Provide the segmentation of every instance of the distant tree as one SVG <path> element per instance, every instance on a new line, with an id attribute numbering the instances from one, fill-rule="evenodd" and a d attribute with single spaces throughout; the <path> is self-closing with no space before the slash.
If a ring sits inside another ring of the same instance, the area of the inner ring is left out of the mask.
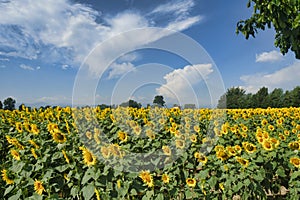
<path id="1" fill-rule="evenodd" d="M 111 106 L 106 104 L 103 104 L 99 105 L 100 109 L 110 108 Z"/>
<path id="2" fill-rule="evenodd" d="M 256 94 L 253 95 L 253 102 L 255 106 L 255 107 L 260 108 L 267 108 L 269 106 L 268 97 L 268 88 L 264 87 L 263 87 L 259 89 Z"/>
<path id="3" fill-rule="evenodd" d="M 15 104 L 16 102 L 13 98 L 9 97 L 8 98 L 4 100 L 3 105 L 4 103 L 4 109 L 7 110 L 14 110 L 15 108 Z"/>
<path id="4" fill-rule="evenodd" d="M 153 104 L 159 106 L 163 107 L 165 104 L 164 97 L 160 95 L 158 95 L 154 97 Z"/>
<path id="5" fill-rule="evenodd" d="M 139 103 L 131 99 L 129 101 L 121 103 L 120 106 L 122 107 L 126 107 L 141 108 L 142 107 L 141 103 Z"/>
<path id="6" fill-rule="evenodd" d="M 274 45 L 280 48 L 281 53 L 286 54 L 290 48 L 294 52 L 297 59 L 300 59 L 300 5 L 299 0 L 248 0 L 248 4 L 247 7 L 250 8 L 252 3 L 253 11 L 252 15 L 249 19 L 238 21 L 236 32 L 244 34 L 247 40 L 251 34 L 254 38 L 258 31 L 258 29 L 265 30 L 266 26 L 270 29 L 272 24 L 276 32 Z"/>
<path id="7" fill-rule="evenodd" d="M 275 108 L 279 108 L 284 107 L 284 94 L 282 89 L 280 88 L 275 88 L 269 95 L 269 104 L 268 106 Z"/>
<path id="8" fill-rule="evenodd" d="M 3 109 L 3 105 L 1 101 L 0 102 L 0 109 Z"/>
<path id="9" fill-rule="evenodd" d="M 184 107 L 184 109 L 195 109 L 196 107 L 196 105 L 194 104 L 185 104 Z"/>
<path id="10" fill-rule="evenodd" d="M 291 106 L 296 107 L 300 107 L 300 86 L 298 86 L 294 88 L 291 92 L 292 104 Z"/>
<path id="11" fill-rule="evenodd" d="M 221 96 L 218 103 L 218 108 L 241 108 L 244 106 L 244 102 L 243 102 L 245 95 L 245 90 L 239 87 L 231 87 L 233 88 L 229 88 L 224 95 Z"/>

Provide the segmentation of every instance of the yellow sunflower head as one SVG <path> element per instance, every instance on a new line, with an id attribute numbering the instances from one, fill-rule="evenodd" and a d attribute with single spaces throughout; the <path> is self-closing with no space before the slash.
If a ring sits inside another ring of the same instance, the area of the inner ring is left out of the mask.
<path id="1" fill-rule="evenodd" d="M 66 142 L 66 138 L 65 134 L 60 131 L 57 129 L 57 130 L 52 132 L 52 136 L 54 141 L 58 143 L 62 143 Z"/>
<path id="2" fill-rule="evenodd" d="M 164 173 L 162 176 L 162 178 L 161 178 L 164 184 L 165 182 L 165 184 L 169 183 L 170 179 L 168 175 Z"/>
<path id="3" fill-rule="evenodd" d="M 45 191 L 45 190 L 41 181 L 37 180 L 35 180 L 34 185 L 34 189 L 37 194 L 42 195 L 43 191 Z"/>
<path id="4" fill-rule="evenodd" d="M 176 147 L 180 149 L 183 149 L 185 146 L 185 141 L 181 140 L 182 139 L 177 139 L 175 142 Z"/>
<path id="5" fill-rule="evenodd" d="M 127 141 L 128 137 L 126 132 L 120 131 L 118 133 L 118 137 L 120 141 L 125 142 Z"/>
<path id="6" fill-rule="evenodd" d="M 187 178 L 186 180 L 186 184 L 190 187 L 195 187 L 196 185 L 196 179 L 192 178 Z"/>
<path id="7" fill-rule="evenodd" d="M 14 150 L 9 151 L 11 152 L 11 154 L 15 160 L 20 160 L 20 155 L 18 151 L 13 149 Z"/>
<path id="8" fill-rule="evenodd" d="M 81 148 L 84 161 L 84 162 L 87 166 L 91 166 L 96 164 L 96 156 L 92 154 L 89 150 L 83 147 L 84 148 Z"/>
<path id="9" fill-rule="evenodd" d="M 269 151 L 273 150 L 273 146 L 271 141 L 267 140 L 265 140 L 262 142 L 262 146 L 265 150 Z"/>
<path id="10" fill-rule="evenodd" d="M 140 172 L 139 176 L 142 180 L 148 187 L 152 187 L 154 186 L 153 179 L 153 178 L 149 171 L 146 171 L 142 170 L 144 171 Z"/>
<path id="11" fill-rule="evenodd" d="M 165 155 L 170 156 L 171 156 L 172 152 L 169 146 L 162 146 L 162 149 Z"/>
<path id="12" fill-rule="evenodd" d="M 14 183 L 14 180 L 9 177 L 9 174 L 6 169 L 2 169 L 1 173 L 2 179 L 2 180 L 6 182 L 6 184 L 8 184 L 9 185 Z"/>
<path id="13" fill-rule="evenodd" d="M 247 167 L 249 165 L 249 161 L 248 160 L 241 157 L 236 157 L 236 159 L 243 167 Z"/>
<path id="14" fill-rule="evenodd" d="M 296 157 L 292 157 L 291 159 L 290 157 L 290 163 L 294 165 L 295 167 L 300 168 L 300 159 Z"/>

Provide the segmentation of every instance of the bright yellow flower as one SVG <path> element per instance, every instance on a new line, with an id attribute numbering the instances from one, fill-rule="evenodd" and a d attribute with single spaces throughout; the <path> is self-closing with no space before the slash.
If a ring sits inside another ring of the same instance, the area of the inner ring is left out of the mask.
<path id="1" fill-rule="evenodd" d="M 22 124 L 21 122 L 17 122 L 16 125 L 16 130 L 20 133 L 24 132 L 23 131 Z"/>
<path id="2" fill-rule="evenodd" d="M 27 141 L 37 149 L 40 147 L 32 140 L 29 140 Z"/>
<path id="3" fill-rule="evenodd" d="M 198 159 L 198 161 L 205 165 L 206 164 L 208 159 L 207 158 L 205 155 L 201 154 L 200 155 Z"/>
<path id="4" fill-rule="evenodd" d="M 86 135 L 86 136 L 90 141 L 92 139 L 93 135 L 90 131 L 87 131 L 85 135 Z"/>
<path id="5" fill-rule="evenodd" d="M 44 187 L 43 186 L 42 182 L 35 179 L 34 185 L 34 189 L 37 194 L 42 195 L 43 191 L 45 191 Z"/>
<path id="6" fill-rule="evenodd" d="M 68 164 L 70 163 L 69 159 L 65 151 L 66 150 L 62 150 L 62 153 L 65 159 Z"/>
<path id="7" fill-rule="evenodd" d="M 120 139 L 122 142 L 126 142 L 128 138 L 127 133 L 122 131 L 119 131 L 118 134 L 119 141 Z"/>
<path id="8" fill-rule="evenodd" d="M 294 165 L 295 167 L 300 168 L 300 159 L 296 157 L 292 157 L 291 159 L 290 157 L 290 163 Z"/>
<path id="9" fill-rule="evenodd" d="M 148 137 L 149 138 L 152 140 L 156 139 L 155 138 L 155 134 L 151 129 L 147 129 L 146 132 L 146 134 Z"/>
<path id="10" fill-rule="evenodd" d="M 170 147 L 168 146 L 162 146 L 162 149 L 165 155 L 170 156 L 171 156 L 171 152 L 172 154 Z"/>
<path id="11" fill-rule="evenodd" d="M 117 181 L 117 188 L 120 189 L 121 187 L 121 180 L 119 178 Z"/>
<path id="12" fill-rule="evenodd" d="M 194 129 L 195 132 L 199 133 L 200 132 L 200 128 L 199 125 L 194 125 L 193 129 Z"/>
<path id="13" fill-rule="evenodd" d="M 169 184 L 170 179 L 168 175 L 167 174 L 163 174 L 161 180 L 162 178 L 163 183 L 167 184 L 168 182 Z"/>
<path id="14" fill-rule="evenodd" d="M 176 141 L 175 139 L 175 144 L 177 148 L 182 149 L 185 147 L 185 142 L 183 140 L 179 139 L 177 139 Z"/>
<path id="15" fill-rule="evenodd" d="M 108 147 L 102 146 L 100 150 L 103 157 L 103 158 L 108 159 L 110 156 L 110 149 Z"/>
<path id="16" fill-rule="evenodd" d="M 62 143 L 66 142 L 66 138 L 65 134 L 60 131 L 58 129 L 52 132 L 52 134 L 53 140 L 58 143 Z"/>
<path id="17" fill-rule="evenodd" d="M 196 143 L 197 141 L 197 135 L 193 134 L 190 136 L 190 138 L 191 142 Z"/>
<path id="18" fill-rule="evenodd" d="M 229 154 L 229 156 L 235 156 L 237 152 L 236 151 L 234 147 L 229 146 L 225 148 L 227 149 L 226 150 Z"/>
<path id="19" fill-rule="evenodd" d="M 190 187 L 195 187 L 196 185 L 196 180 L 193 178 L 187 178 L 186 180 L 186 184 Z"/>
<path id="20" fill-rule="evenodd" d="M 39 134 L 39 130 L 36 124 L 31 124 L 31 132 L 36 135 Z"/>
<path id="21" fill-rule="evenodd" d="M 262 146 L 265 150 L 269 151 L 273 150 L 273 148 L 272 143 L 268 140 L 264 140 L 262 144 Z"/>
<path id="22" fill-rule="evenodd" d="M 88 166 L 91 166 L 96 164 L 96 156 L 92 154 L 89 150 L 83 147 L 79 148 L 82 150 L 82 154 L 84 159 L 84 163 Z"/>
<path id="23" fill-rule="evenodd" d="M 294 142 L 290 142 L 288 145 L 290 149 L 295 150 L 300 150 L 300 143 L 296 141 Z"/>
<path id="24" fill-rule="evenodd" d="M 19 152 L 15 150 L 11 150 L 10 152 L 12 153 L 10 154 L 15 158 L 13 159 L 20 160 L 20 156 Z"/>
<path id="25" fill-rule="evenodd" d="M 229 155 L 223 150 L 221 150 L 217 152 L 216 153 L 217 158 L 221 159 L 223 161 L 229 158 Z"/>
<path id="26" fill-rule="evenodd" d="M 142 170 L 144 171 L 140 172 L 139 176 L 148 187 L 153 187 L 154 185 L 153 181 L 153 177 L 151 175 L 149 171 L 146 171 Z"/>
<path id="27" fill-rule="evenodd" d="M 96 199 L 98 200 L 102 200 L 100 198 L 100 194 L 98 190 L 95 188 L 94 191 L 96 195 Z"/>
<path id="28" fill-rule="evenodd" d="M 14 180 L 10 179 L 8 176 L 7 170 L 6 169 L 2 169 L 1 173 L 2 171 L 1 177 L 2 175 L 2 180 L 6 182 L 6 184 L 9 184 L 7 185 L 12 184 L 14 183 Z"/>
<path id="29" fill-rule="evenodd" d="M 31 148 L 31 152 L 35 159 L 39 158 L 38 157 L 36 153 L 34 148 Z"/>
<path id="30" fill-rule="evenodd" d="M 218 146 L 215 146 L 214 150 L 217 152 L 220 151 L 224 151 L 225 150 L 224 146 L 220 145 L 216 145 Z"/>
<path id="31" fill-rule="evenodd" d="M 247 167 L 249 165 L 249 161 L 248 160 L 241 157 L 236 157 L 236 159 L 243 167 Z"/>
<path id="32" fill-rule="evenodd" d="M 247 142 L 243 142 L 242 144 L 244 148 L 247 153 L 254 153 L 256 150 L 256 146 L 254 144 Z"/>

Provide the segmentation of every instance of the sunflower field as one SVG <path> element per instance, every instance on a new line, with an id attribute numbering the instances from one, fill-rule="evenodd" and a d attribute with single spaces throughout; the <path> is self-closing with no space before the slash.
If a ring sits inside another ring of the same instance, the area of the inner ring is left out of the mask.
<path id="1" fill-rule="evenodd" d="M 30 110 L 24 106 L 22 110 L 0 110 L 0 196 L 4 199 L 14 200 L 23 199 L 74 199 L 78 200 L 101 199 L 155 199 L 160 200 L 169 199 L 299 199 L 300 192 L 300 108 L 236 109 L 202 109 L 156 108 L 117 108 L 113 109 L 60 107 Z"/>

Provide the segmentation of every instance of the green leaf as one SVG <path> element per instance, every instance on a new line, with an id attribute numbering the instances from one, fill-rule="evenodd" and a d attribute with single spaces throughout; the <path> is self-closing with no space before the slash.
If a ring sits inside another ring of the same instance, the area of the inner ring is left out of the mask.
<path id="1" fill-rule="evenodd" d="M 73 186 L 71 189 L 70 194 L 73 198 L 74 197 L 78 195 L 79 191 L 78 187 L 77 186 Z"/>
<path id="2" fill-rule="evenodd" d="M 12 186 L 7 187 L 5 191 L 4 196 L 6 196 L 6 194 L 10 193 L 10 192 L 14 187 L 14 185 L 10 185 Z"/>
<path id="3" fill-rule="evenodd" d="M 84 185 L 95 175 L 94 170 L 93 172 L 92 168 L 89 168 L 85 173 L 82 179 L 82 180 L 81 184 Z"/>
<path id="4" fill-rule="evenodd" d="M 21 162 L 15 162 L 15 164 L 11 167 L 11 171 L 15 173 L 19 173 L 25 165 L 25 163 Z"/>
<path id="5" fill-rule="evenodd" d="M 84 199 L 87 200 L 91 199 L 94 194 L 94 189 L 95 189 L 93 185 L 89 184 L 82 188 L 82 191 L 81 189 Z"/>
<path id="6" fill-rule="evenodd" d="M 164 197 L 162 193 L 159 193 L 155 199 L 156 200 L 164 200 Z"/>
<path id="7" fill-rule="evenodd" d="M 193 194 L 190 190 L 186 190 L 185 193 L 186 200 L 187 199 L 192 199 L 193 198 Z"/>
<path id="8" fill-rule="evenodd" d="M 152 199 L 153 194 L 154 196 L 154 192 L 152 189 L 151 191 L 147 191 L 145 195 L 143 196 L 142 200 L 148 200 Z"/>
<path id="9" fill-rule="evenodd" d="M 283 167 L 281 166 L 279 166 L 276 172 L 276 174 L 277 174 L 281 177 L 286 177 L 285 171 Z"/>
<path id="10" fill-rule="evenodd" d="M 300 176 L 300 171 L 296 171 L 294 172 L 293 172 L 291 176 L 291 180 L 292 180 Z"/>
<path id="11" fill-rule="evenodd" d="M 17 193 L 9 198 L 7 199 L 10 200 L 19 200 L 22 193 L 22 191 L 20 188 Z"/>

